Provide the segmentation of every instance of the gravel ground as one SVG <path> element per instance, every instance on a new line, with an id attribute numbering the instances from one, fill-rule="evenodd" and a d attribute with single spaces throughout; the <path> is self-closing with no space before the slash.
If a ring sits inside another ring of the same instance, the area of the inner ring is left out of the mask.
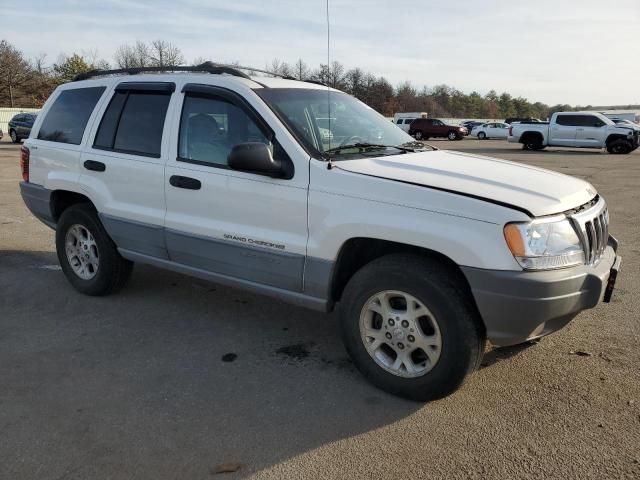
<path id="1" fill-rule="evenodd" d="M 137 266 L 132 281 L 121 294 L 101 299 L 77 295 L 60 273 L 53 247 L 53 232 L 29 215 L 19 196 L 19 148 L 4 141 L 0 145 L 0 479 L 158 479 L 257 478 L 261 479 L 352 478 L 564 478 L 640 478 L 640 329 L 639 322 L 640 260 L 640 150 L 627 156 L 563 149 L 527 153 L 503 142 L 465 139 L 459 142 L 435 141 L 436 145 L 541 166 L 587 179 L 607 198 L 612 218 L 611 232 L 620 239 L 623 264 L 613 302 L 580 314 L 567 328 L 533 345 L 487 351 L 481 367 L 454 396 L 425 405 L 395 398 L 373 388 L 354 370 L 339 340 L 335 317 L 299 309 L 270 299 L 145 266 Z M 213 474 L 222 463 L 236 473 Z"/>

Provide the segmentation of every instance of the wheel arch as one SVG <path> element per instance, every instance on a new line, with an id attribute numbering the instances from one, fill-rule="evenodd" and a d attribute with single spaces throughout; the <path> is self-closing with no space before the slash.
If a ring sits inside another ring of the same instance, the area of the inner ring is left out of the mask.
<path id="1" fill-rule="evenodd" d="M 477 311 L 477 308 L 468 280 L 456 262 L 440 252 L 423 247 L 386 240 L 367 237 L 353 237 L 343 243 L 337 255 L 330 279 L 329 292 L 330 305 L 340 301 L 344 289 L 349 281 L 357 271 L 372 261 L 387 255 L 400 253 L 411 254 L 428 259 L 447 269 L 461 288 L 465 292 Z"/>
<path id="2" fill-rule="evenodd" d="M 96 209 L 94 203 L 86 195 L 72 191 L 58 189 L 60 190 L 55 190 L 51 193 L 50 202 L 50 207 L 53 220 L 57 222 L 64 211 L 73 205 L 82 203 L 89 204 L 95 211 Z"/>
<path id="3" fill-rule="evenodd" d="M 533 131 L 526 131 L 521 134 L 521 135 L 519 139 L 519 143 L 524 143 L 530 138 L 536 138 L 540 139 L 541 143 L 544 142 L 544 137 L 542 133 L 541 132 Z"/>
<path id="4" fill-rule="evenodd" d="M 627 141 L 630 143 L 632 143 L 630 139 L 625 135 L 617 133 L 613 133 L 608 136 L 605 141 L 605 146 L 608 146 L 615 141 L 620 140 Z"/>

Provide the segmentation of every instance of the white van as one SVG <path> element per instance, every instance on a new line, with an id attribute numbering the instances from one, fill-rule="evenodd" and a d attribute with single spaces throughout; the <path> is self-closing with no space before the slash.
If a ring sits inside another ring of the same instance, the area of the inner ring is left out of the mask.
<path id="1" fill-rule="evenodd" d="M 409 127 L 412 121 L 418 118 L 427 118 L 428 115 L 427 112 L 404 112 L 400 113 L 395 113 L 393 119 L 393 123 L 400 127 L 403 131 L 407 132 L 409 131 Z"/>

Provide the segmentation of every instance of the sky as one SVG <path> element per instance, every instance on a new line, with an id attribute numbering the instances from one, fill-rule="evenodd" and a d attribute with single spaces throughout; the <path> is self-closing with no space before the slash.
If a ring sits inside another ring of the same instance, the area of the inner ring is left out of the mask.
<path id="1" fill-rule="evenodd" d="M 640 0 L 420 0 L 416 1 L 394 0 L 329 0 L 330 24 L 330 59 L 386 77 L 393 84 L 408 81 L 418 87 L 448 84 L 468 93 L 475 90 L 483 94 L 493 89 L 549 104 L 565 103 L 576 105 L 640 104 Z M 161 38 L 179 46 L 188 62 L 199 57 L 219 62 L 233 62 L 261 68 L 275 58 L 293 63 L 300 57 L 313 67 L 327 60 L 326 0 L 184 0 L 137 1 L 133 0 L 59 0 L 39 1 L 21 0 L 19 10 L 0 9 L 0 39 L 7 39 L 28 57 L 45 54 L 49 63 L 55 62 L 61 53 L 97 52 L 98 56 L 112 62 L 114 52 L 119 45 Z"/>

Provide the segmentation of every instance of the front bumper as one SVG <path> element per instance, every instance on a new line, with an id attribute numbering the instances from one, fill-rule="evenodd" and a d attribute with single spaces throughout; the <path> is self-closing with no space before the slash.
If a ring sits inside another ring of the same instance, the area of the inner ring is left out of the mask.
<path id="1" fill-rule="evenodd" d="M 621 259 L 616 255 L 617 243 L 612 237 L 597 266 L 587 265 L 567 269 L 533 272 L 498 271 L 464 267 L 462 269 L 469 283 L 479 311 L 485 324 L 488 339 L 496 346 L 504 346 L 513 345 L 552 333 L 564 327 L 582 310 L 593 308 L 603 300 L 607 301 L 610 296 Z M 612 277 L 609 283 L 610 273 Z"/>

